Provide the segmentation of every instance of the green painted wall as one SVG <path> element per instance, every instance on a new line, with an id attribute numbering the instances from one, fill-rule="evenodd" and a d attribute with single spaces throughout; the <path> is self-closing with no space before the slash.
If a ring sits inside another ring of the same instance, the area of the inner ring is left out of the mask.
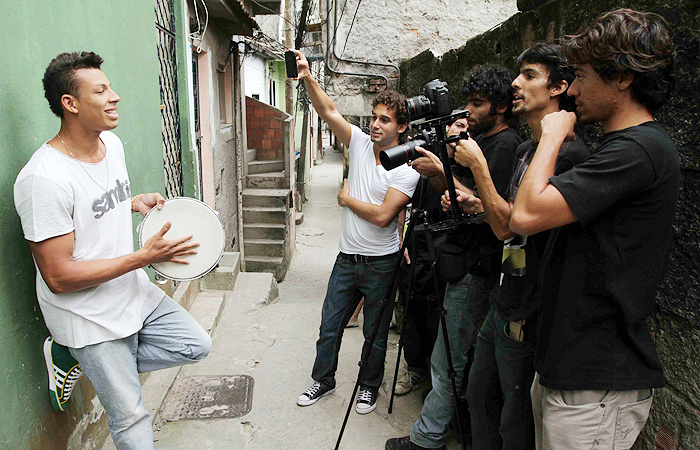
<path id="1" fill-rule="evenodd" d="M 50 111 L 43 95 L 41 80 L 45 67 L 52 58 L 62 51 L 93 50 L 106 59 L 103 68 L 122 100 L 119 104 L 120 124 L 115 131 L 124 142 L 133 192 L 164 191 L 160 129 L 158 70 L 153 2 L 130 0 L 111 2 L 100 0 L 68 0 L 61 2 L 28 0 L 20 2 L 4 1 L 0 10 L 0 41 L 3 45 L 0 67 L 0 198 L 0 224 L 3 234 L 0 245 L 0 341 L 3 345 L 0 362 L 0 448 L 17 450 L 31 448 L 65 449 L 68 436 L 87 408 L 92 409 L 92 405 L 81 405 L 81 400 L 90 397 L 76 392 L 76 401 L 67 413 L 56 414 L 52 411 L 47 394 L 47 381 L 41 349 L 42 342 L 48 334 L 36 301 L 34 288 L 35 271 L 28 247 L 22 236 L 19 219 L 14 209 L 12 188 L 16 175 L 40 144 L 54 136 L 59 127 L 59 121 Z"/>

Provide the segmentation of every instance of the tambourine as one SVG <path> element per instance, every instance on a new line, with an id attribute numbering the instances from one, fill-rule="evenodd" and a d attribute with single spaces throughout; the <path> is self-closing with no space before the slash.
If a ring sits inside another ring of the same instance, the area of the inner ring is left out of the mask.
<path id="1" fill-rule="evenodd" d="M 186 197 L 176 197 L 165 201 L 163 208 L 159 210 L 154 207 L 145 217 L 139 227 L 139 246 L 142 247 L 145 242 L 161 230 L 165 223 L 171 222 L 172 226 L 165 235 L 164 239 L 175 239 L 192 234 L 191 241 L 200 243 L 196 254 L 179 256 L 178 259 L 186 260 L 190 264 L 182 264 L 170 262 L 155 263 L 150 265 L 157 273 L 163 277 L 177 281 L 188 281 L 203 277 L 217 266 L 224 253 L 225 243 L 225 233 L 218 213 L 205 203 L 195 199 Z"/>

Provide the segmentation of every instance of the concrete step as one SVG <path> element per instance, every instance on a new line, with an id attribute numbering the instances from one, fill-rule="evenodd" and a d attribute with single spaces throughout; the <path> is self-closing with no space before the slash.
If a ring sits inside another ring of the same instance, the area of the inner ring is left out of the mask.
<path id="1" fill-rule="evenodd" d="M 255 149 L 247 149 L 246 158 L 246 163 L 250 163 L 252 161 L 256 160 L 256 156 L 257 150 Z"/>
<path id="2" fill-rule="evenodd" d="M 243 225 L 244 233 L 244 239 L 285 239 L 285 224 L 261 223 L 250 223 Z"/>
<path id="3" fill-rule="evenodd" d="M 265 239 L 245 239 L 245 252 L 247 260 L 249 256 L 270 256 L 281 257 L 284 255 L 285 247 L 285 240 Z"/>
<path id="4" fill-rule="evenodd" d="M 243 220 L 244 224 L 249 223 L 271 223 L 284 224 L 287 212 L 287 208 L 281 207 L 243 207 Z"/>
<path id="5" fill-rule="evenodd" d="M 284 172 L 284 160 L 255 160 L 248 163 L 248 174 L 257 174 L 273 172 Z"/>
<path id="6" fill-rule="evenodd" d="M 235 288 L 229 295 L 227 302 L 227 309 L 232 308 L 239 312 L 244 312 L 254 310 L 266 305 L 278 298 L 278 290 L 277 283 L 272 273 L 259 273 L 243 272 L 240 275 Z"/>
<path id="7" fill-rule="evenodd" d="M 275 189 L 254 188 L 250 189 L 243 189 L 242 194 L 243 207 L 254 207 L 258 206 L 265 207 L 284 207 L 290 205 L 291 203 L 290 195 L 291 191 L 290 189 Z"/>
<path id="8" fill-rule="evenodd" d="M 190 310 L 190 313 L 207 332 L 212 335 L 218 323 L 222 313 L 225 301 L 225 291 L 213 291 L 200 292 L 197 296 L 195 301 Z"/>
<path id="9" fill-rule="evenodd" d="M 262 272 L 275 273 L 282 266 L 283 257 L 246 255 L 246 268 L 247 272 Z"/>
<path id="10" fill-rule="evenodd" d="M 246 188 L 284 188 L 285 176 L 284 172 L 267 172 L 269 173 L 251 174 L 247 175 L 246 180 Z"/>
<path id="11" fill-rule="evenodd" d="M 225 252 L 220 261 L 218 267 L 204 277 L 200 281 L 200 288 L 202 291 L 207 290 L 233 290 L 236 278 L 240 272 L 240 252 Z"/>

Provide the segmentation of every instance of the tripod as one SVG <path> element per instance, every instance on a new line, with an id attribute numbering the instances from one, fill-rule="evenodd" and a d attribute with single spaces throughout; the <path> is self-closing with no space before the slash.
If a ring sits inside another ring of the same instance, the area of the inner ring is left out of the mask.
<path id="1" fill-rule="evenodd" d="M 437 281 L 435 265 L 437 258 L 432 239 L 432 234 L 456 229 L 458 225 L 478 222 L 484 219 L 484 214 L 476 214 L 463 217 L 457 203 L 457 198 L 453 178 L 445 145 L 450 142 L 455 142 L 460 137 L 444 138 L 444 126 L 468 115 L 467 110 L 451 115 L 419 122 L 411 125 L 430 132 L 424 132 L 424 136 L 433 136 L 428 141 L 434 154 L 440 154 L 445 173 L 451 204 L 452 219 L 431 225 L 427 223 L 427 213 L 423 207 L 427 185 L 427 177 L 421 177 L 418 187 L 420 194 L 418 203 L 420 207 L 415 208 L 398 255 L 391 283 L 380 304 L 380 312 L 378 317 L 382 318 L 394 296 L 398 283 L 399 266 L 409 240 L 413 240 L 411 260 L 415 261 L 416 242 L 415 233 L 426 233 L 432 273 L 437 292 Z M 448 375 L 451 381 L 453 395 L 456 403 L 458 396 L 455 374 L 446 326 L 445 308 L 440 300 L 441 321 L 448 365 Z M 351 398 L 354 399 L 360 386 L 371 351 L 379 331 L 381 320 L 377 320 L 374 324 L 371 336 L 368 345 L 363 349 L 358 376 Z M 338 450 L 352 407 L 352 401 L 350 401 L 334 450 Z M 459 408 L 456 408 L 457 421 L 460 425 L 459 433 L 462 443 L 463 450 L 467 450 L 461 427 L 461 422 L 459 414 Z M 394 391 L 399 364 L 397 360 L 390 404 L 389 413 L 392 411 Z M 412 281 L 415 271 L 415 262 L 411 268 L 409 292 L 412 294 L 413 285 Z M 399 354 L 400 359 L 404 336 L 400 338 Z M 418 219 L 424 222 L 417 226 Z M 404 326 L 406 321 L 406 316 L 404 316 Z"/>

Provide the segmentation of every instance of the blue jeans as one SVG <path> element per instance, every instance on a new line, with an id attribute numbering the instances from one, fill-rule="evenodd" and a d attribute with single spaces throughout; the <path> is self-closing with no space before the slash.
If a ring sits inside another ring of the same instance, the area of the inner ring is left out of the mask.
<path id="1" fill-rule="evenodd" d="M 447 284 L 443 305 L 446 311 L 446 324 L 453 366 L 455 370 L 457 389 L 459 393 L 468 359 L 469 351 L 474 343 L 476 332 L 488 308 L 488 298 L 495 281 L 495 277 L 468 274 L 457 284 Z M 436 342 L 431 357 L 432 389 L 426 398 L 419 418 L 413 427 L 410 439 L 413 443 L 426 448 L 438 448 L 444 446 L 448 435 L 448 426 L 455 411 L 456 403 L 453 394 L 451 382 L 448 376 L 448 365 L 441 323 L 439 328 Z"/>
<path id="2" fill-rule="evenodd" d="M 150 450 L 154 448 L 150 414 L 145 410 L 141 397 L 141 387 L 138 374 L 196 362 L 205 358 L 211 349 L 211 338 L 188 312 L 169 297 L 165 297 L 154 311 L 148 316 L 139 332 L 125 338 L 92 345 L 77 349 L 73 348 L 69 349 L 74 358 L 79 361 L 83 372 L 92 383 L 109 419 L 110 430 L 116 447 L 120 450 Z"/>
<path id="3" fill-rule="evenodd" d="M 535 346 L 534 342 L 521 342 L 511 338 L 507 333 L 508 322 L 501 317 L 496 310 L 492 307 L 478 335 L 474 358 L 469 377 L 467 396 L 471 414 L 473 450 L 526 450 L 535 448 L 535 436 L 532 407 L 529 389 L 534 377 L 533 361 Z M 504 400 L 502 410 L 500 398 L 501 394 Z"/>
<path id="4" fill-rule="evenodd" d="M 367 349 L 375 322 L 380 319 L 380 327 L 372 348 L 360 383 L 361 387 L 371 390 L 376 394 L 382 382 L 389 326 L 393 310 L 394 302 L 391 298 L 383 316 L 379 317 L 381 302 L 390 286 L 397 259 L 396 254 L 371 262 L 357 262 L 348 260 L 338 255 L 330 277 L 322 310 L 322 317 L 318 340 L 316 344 L 316 357 L 312 372 L 312 378 L 326 387 L 335 388 L 335 373 L 337 369 L 338 357 L 344 329 L 363 295 L 365 299 L 363 310 L 364 314 L 363 333 L 365 338 L 362 355 Z"/>

